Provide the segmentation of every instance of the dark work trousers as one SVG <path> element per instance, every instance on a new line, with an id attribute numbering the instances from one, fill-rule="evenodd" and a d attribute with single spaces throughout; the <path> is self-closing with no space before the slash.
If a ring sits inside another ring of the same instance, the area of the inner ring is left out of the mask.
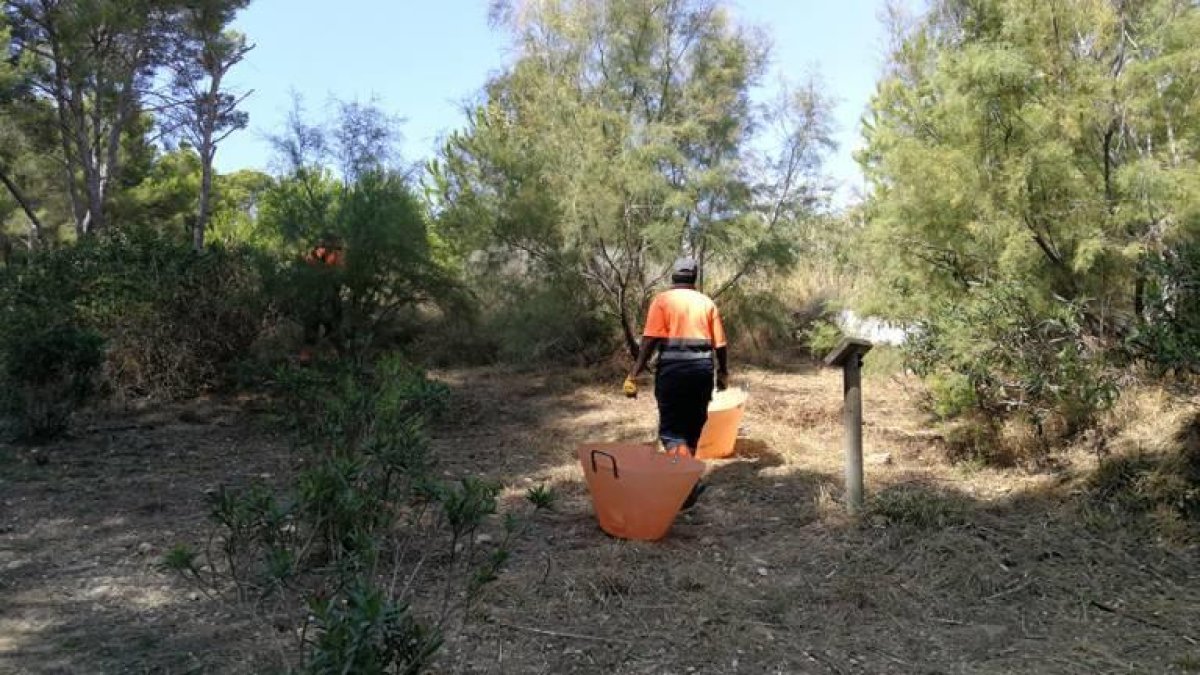
<path id="1" fill-rule="evenodd" d="M 670 450 L 685 444 L 695 455 L 703 428 L 707 420 L 707 413 L 714 387 L 714 366 L 711 358 L 700 359 L 659 361 L 655 381 L 655 392 L 659 413 L 659 435 L 665 449 Z"/>
<path id="2" fill-rule="evenodd" d="M 340 289 L 335 287 L 330 289 L 323 289 L 314 307 L 309 310 L 310 314 L 305 318 L 304 327 L 304 345 L 315 347 L 322 335 L 337 347 L 340 343 L 340 332 L 342 320 Z"/>

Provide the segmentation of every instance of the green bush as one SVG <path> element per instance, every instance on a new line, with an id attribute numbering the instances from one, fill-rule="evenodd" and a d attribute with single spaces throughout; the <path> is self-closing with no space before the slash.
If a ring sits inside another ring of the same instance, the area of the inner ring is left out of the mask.
<path id="1" fill-rule="evenodd" d="M 926 381 L 931 399 L 931 407 L 934 413 L 943 420 L 962 416 L 978 407 L 974 383 L 967 375 L 957 372 L 938 372 L 927 376 Z"/>
<path id="2" fill-rule="evenodd" d="M 0 274 L 0 313 L 12 340 L 26 339 L 37 332 L 17 326 L 72 326 L 77 333 L 102 337 L 107 349 L 103 352 L 103 371 L 108 388 L 118 396 L 169 398 L 190 396 L 222 384 L 230 366 L 245 358 L 261 332 L 271 304 L 264 293 L 263 274 L 270 264 L 250 251 L 213 248 L 197 256 L 186 242 L 143 228 L 129 227 L 86 239 L 76 245 L 38 252 Z"/>
<path id="3" fill-rule="evenodd" d="M 303 672 L 318 675 L 333 673 L 352 673 L 366 675 L 381 675 L 385 673 L 417 673 L 423 670 L 441 645 L 441 638 L 414 618 L 407 605 L 395 602 L 385 591 L 369 581 L 356 579 L 347 591 L 336 596 L 324 595 L 311 598 L 308 605 L 318 634 Z"/>
<path id="4" fill-rule="evenodd" d="M 105 371 L 117 394 L 124 397 L 183 398 L 223 385 L 233 365 L 247 358 L 263 330 L 273 302 L 266 295 L 263 272 L 270 264 L 251 251 L 212 247 L 199 256 L 185 244 L 155 236 L 121 233 L 97 245 L 91 253 L 99 258 L 89 281 L 90 294 L 82 303 L 92 325 L 110 339 Z"/>
<path id="5" fill-rule="evenodd" d="M 823 320 L 816 320 L 802 334 L 802 340 L 813 358 L 823 358 L 835 348 L 845 336 L 842 330 L 831 321 Z"/>
<path id="6" fill-rule="evenodd" d="M 494 578 L 508 555 L 509 538 L 517 529 L 506 522 L 506 538 L 489 551 L 476 546 L 476 533 L 498 508 L 499 485 L 473 478 L 443 484 L 430 474 L 424 423 L 445 411 L 449 391 L 398 356 L 386 356 L 375 362 L 338 361 L 282 370 L 276 378 L 281 407 L 295 431 L 301 468 L 290 485 L 275 490 L 262 485 L 220 489 L 210 494 L 210 513 L 219 547 L 202 555 L 189 545 L 175 548 L 162 563 L 216 596 L 231 583 L 242 600 L 256 602 L 270 598 L 274 621 L 297 624 L 309 636 L 294 665 L 302 672 L 328 672 L 331 667 L 362 673 L 420 672 L 437 649 L 449 616 L 465 616 L 481 585 Z M 428 589 L 434 583 L 443 584 L 437 593 L 420 594 L 440 601 L 440 607 L 409 608 L 416 588 Z M 411 580 L 398 588 L 395 579 Z"/>
<path id="7" fill-rule="evenodd" d="M 484 311 L 483 332 L 494 342 L 496 356 L 505 363 L 525 364 L 564 360 L 582 364 L 593 362 L 610 354 L 617 346 L 613 323 L 606 322 L 590 303 L 581 286 L 564 281 L 550 284 L 511 282 L 490 290 L 498 296 Z"/>
<path id="8" fill-rule="evenodd" d="M 946 414 L 961 414 L 969 403 L 986 416 L 999 417 L 1018 415 L 1029 418 L 1037 428 L 1054 414 L 1065 420 L 1067 435 L 1073 435 L 1091 423 L 1097 413 L 1110 407 L 1118 392 L 1104 362 L 1103 353 L 1093 347 L 1083 327 L 1081 308 L 1061 301 L 1039 303 L 1026 296 L 1026 290 L 1014 284 L 977 285 L 963 302 L 939 302 L 930 307 L 926 318 L 905 345 L 908 362 L 916 373 L 935 382 L 935 406 Z"/>
<path id="9" fill-rule="evenodd" d="M 406 179 L 397 173 L 382 170 L 368 171 L 349 184 L 342 184 L 323 172 L 303 168 L 281 179 L 264 194 L 263 229 L 278 232 L 291 244 L 290 258 L 271 287 L 285 316 L 303 326 L 331 324 L 331 343 L 344 355 L 366 359 L 368 353 L 403 346 L 414 338 L 404 325 L 409 313 L 422 305 L 451 305 L 460 293 L 432 256 L 424 208 Z M 343 265 L 335 268 L 311 265 L 303 259 L 321 238 L 336 239 L 343 248 Z"/>
<path id="10" fill-rule="evenodd" d="M 39 254 L 0 269 L 0 413 L 9 418 L 18 436 L 28 440 L 48 440 L 66 429 L 70 416 L 95 393 L 97 374 L 103 359 L 103 339 L 80 318 L 76 302 L 82 292 L 78 270 L 84 265 L 73 250 Z"/>
<path id="11" fill-rule="evenodd" d="M 95 393 L 97 374 L 103 360 L 103 340 L 93 332 L 68 324 L 42 326 L 9 324 L 0 336 L 0 363 L 3 367 L 0 383 L 0 402 L 3 412 L 14 419 L 18 438 L 35 441 L 48 440 L 66 429 L 72 414 Z"/>
<path id="12" fill-rule="evenodd" d="M 1142 270 L 1145 282 L 1143 315 L 1128 341 L 1133 353 L 1162 372 L 1170 371 L 1200 373 L 1200 243 L 1194 243 L 1149 259 Z"/>

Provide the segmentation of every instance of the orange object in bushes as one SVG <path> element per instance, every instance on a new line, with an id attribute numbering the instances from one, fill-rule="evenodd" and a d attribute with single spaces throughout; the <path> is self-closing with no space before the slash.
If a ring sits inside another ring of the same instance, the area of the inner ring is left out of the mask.
<path id="1" fill-rule="evenodd" d="M 731 457 L 734 453 L 738 432 L 743 415 L 748 393 L 741 389 L 727 389 L 715 393 L 709 407 L 707 421 L 702 431 L 697 454 L 697 459 L 719 459 Z"/>
<path id="2" fill-rule="evenodd" d="M 686 498 L 703 473 L 705 465 L 696 459 L 657 452 L 653 444 L 599 443 L 580 446 L 577 450 L 600 527 L 611 536 L 639 540 L 657 540 L 666 535 Z"/>

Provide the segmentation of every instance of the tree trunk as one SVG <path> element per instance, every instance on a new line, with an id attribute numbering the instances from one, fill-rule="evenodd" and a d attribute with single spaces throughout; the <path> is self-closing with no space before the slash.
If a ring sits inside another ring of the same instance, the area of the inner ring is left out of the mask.
<path id="1" fill-rule="evenodd" d="M 193 226 L 193 247 L 197 253 L 202 252 L 205 246 L 206 229 L 209 216 L 213 176 L 213 150 L 203 150 L 201 154 L 202 168 L 202 178 L 199 196 L 198 216 Z"/>
<path id="2" fill-rule="evenodd" d="M 620 312 L 620 317 L 621 325 L 626 346 L 631 358 L 636 359 L 639 353 L 640 345 L 634 332 L 633 327 L 626 308 L 622 305 Z"/>
<path id="3" fill-rule="evenodd" d="M 85 185 L 87 200 L 85 217 L 79 228 L 79 234 L 84 235 L 91 234 L 103 229 L 104 182 L 94 162 L 85 162 Z"/>
<path id="4" fill-rule="evenodd" d="M 0 169 L 0 180 L 20 206 L 30 221 L 34 241 L 39 244 L 42 241 L 43 233 L 41 222 L 31 204 L 18 187 L 4 171 Z"/>

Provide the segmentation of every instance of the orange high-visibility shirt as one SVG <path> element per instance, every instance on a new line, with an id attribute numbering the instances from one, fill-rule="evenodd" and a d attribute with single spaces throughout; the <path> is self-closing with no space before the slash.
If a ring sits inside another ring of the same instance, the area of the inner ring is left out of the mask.
<path id="1" fill-rule="evenodd" d="M 726 336 L 720 316 L 714 302 L 707 296 L 693 289 L 677 288 L 660 293 L 652 301 L 643 333 L 645 337 L 666 339 L 667 343 L 663 348 L 664 353 L 673 351 L 702 352 L 726 346 Z"/>
<path id="2" fill-rule="evenodd" d="M 305 260 L 311 265 L 315 265 L 319 263 L 329 267 L 340 267 L 343 262 L 340 249 L 334 248 L 329 248 L 322 246 L 318 246 L 310 252 Z"/>

